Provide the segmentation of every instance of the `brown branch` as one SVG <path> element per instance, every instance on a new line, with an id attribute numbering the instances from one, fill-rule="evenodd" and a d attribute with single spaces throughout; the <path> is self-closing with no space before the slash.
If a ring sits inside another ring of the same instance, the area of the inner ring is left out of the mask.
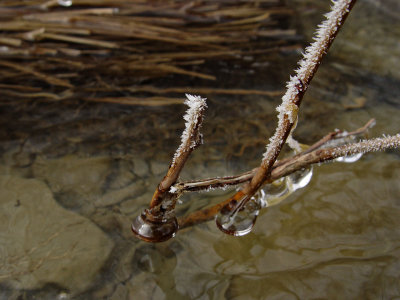
<path id="1" fill-rule="evenodd" d="M 281 178 L 289 175 L 297 171 L 314 164 L 333 160 L 340 157 L 363 153 L 379 151 L 383 151 L 387 149 L 400 147 L 400 133 L 395 136 L 391 136 L 383 138 L 377 138 L 356 143 L 335 147 L 319 149 L 316 149 L 311 152 L 305 151 L 298 155 L 288 158 L 282 163 L 277 163 L 273 168 L 269 179 L 267 183 L 270 183 Z M 245 194 L 241 190 L 228 199 L 211 207 L 198 211 L 192 213 L 187 216 L 183 217 L 178 220 L 180 230 L 181 229 L 211 220 L 224 207 L 230 205 L 231 210 L 235 208 L 238 201 L 243 198 Z M 356 132 L 361 132 L 357 130 Z"/>
<path id="2" fill-rule="evenodd" d="M 287 91 L 282 100 L 282 104 L 276 109 L 279 111 L 278 120 L 278 125 L 274 134 L 270 141 L 260 166 L 249 183 L 244 185 L 240 191 L 246 194 L 236 209 L 241 209 L 259 189 L 264 184 L 270 180 L 272 168 L 295 123 L 296 123 L 298 110 L 304 95 L 320 64 L 322 59 L 326 54 L 341 27 L 345 21 L 356 0 L 344 0 L 335 2 L 330 13 L 326 15 L 327 19 L 320 25 L 316 35 L 315 42 L 310 45 L 306 50 L 304 57 L 299 63 L 300 68 L 296 70 L 296 75 L 291 78 L 287 85 Z"/>
<path id="3" fill-rule="evenodd" d="M 253 168 L 255 169 L 236 175 L 222 177 L 210 178 L 192 181 L 182 182 L 177 183 L 174 187 L 182 193 L 186 192 L 203 191 L 219 188 L 224 188 L 229 186 L 233 186 L 251 181 L 258 168 Z M 288 161 L 296 158 L 320 148 L 329 143 L 330 141 L 347 137 L 354 137 L 366 133 L 375 123 L 375 119 L 371 119 L 363 126 L 353 131 L 344 134 L 344 132 L 339 130 L 330 133 L 325 136 L 302 152 L 291 157 L 276 161 L 273 167 L 275 168 L 285 164 Z"/>
<path id="4" fill-rule="evenodd" d="M 194 96 L 187 94 L 187 99 L 185 102 L 189 107 L 184 117 L 186 121 L 186 126 L 181 138 L 181 143 L 179 147 L 176 151 L 171 164 L 165 176 L 156 189 L 151 200 L 149 209 L 147 209 L 134 220 L 131 227 L 134 234 L 141 239 L 150 242 L 161 242 L 172 238 L 178 230 L 178 224 L 174 212 L 175 205 L 180 194 L 171 186 L 175 184 L 182 169 L 192 151 L 202 142 L 202 137 L 200 133 L 200 128 L 202 123 L 204 111 L 206 107 L 205 99 L 198 96 Z"/>
<path id="5" fill-rule="evenodd" d="M 185 130 L 182 135 L 181 145 L 180 145 L 175 154 L 171 164 L 165 176 L 158 186 L 153 196 L 150 204 L 150 208 L 154 208 L 160 205 L 163 201 L 166 193 L 170 193 L 169 189 L 175 184 L 182 169 L 192 151 L 202 142 L 202 137 L 200 133 L 200 129 L 203 119 L 203 114 L 206 107 L 205 99 L 187 94 L 187 101 L 184 103 L 188 104 L 189 108 L 184 118 L 187 121 Z M 174 202 L 172 209 L 175 205 L 175 204 Z"/>

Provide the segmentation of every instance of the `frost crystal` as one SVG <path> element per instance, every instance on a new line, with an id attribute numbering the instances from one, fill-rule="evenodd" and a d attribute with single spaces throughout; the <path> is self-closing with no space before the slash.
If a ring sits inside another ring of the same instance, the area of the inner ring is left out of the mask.
<path id="1" fill-rule="evenodd" d="M 398 135 L 372 139 L 371 140 L 367 140 L 357 143 L 350 144 L 336 148 L 332 154 L 336 157 L 339 157 L 353 155 L 359 153 L 363 153 L 381 151 L 392 148 L 400 148 L 400 134 L 396 134 Z"/>
<path id="2" fill-rule="evenodd" d="M 281 105 L 277 107 L 278 115 L 278 124 L 277 129 L 273 137 L 270 138 L 270 141 L 263 156 L 264 162 L 275 155 L 279 148 L 279 142 L 282 137 L 282 130 L 278 129 L 283 127 L 285 116 L 292 124 L 296 122 L 297 119 L 298 107 L 294 102 L 300 94 L 304 92 L 321 59 L 336 33 L 341 23 L 342 23 L 343 15 L 348 12 L 351 1 L 349 0 L 339 0 L 334 2 L 330 12 L 324 16 L 327 18 L 318 27 L 315 37 L 313 38 L 314 42 L 306 48 L 302 59 L 299 63 L 299 68 L 295 71 L 296 75 L 290 77 L 290 80 L 287 84 L 287 90 L 284 96 L 283 95 Z M 289 144 L 293 140 L 289 137 Z"/>
<path id="3" fill-rule="evenodd" d="M 206 107 L 206 98 L 201 98 L 200 96 L 196 96 L 188 94 L 186 94 L 186 99 L 184 103 L 189 107 L 184 116 L 185 124 L 185 129 L 182 134 L 181 139 L 181 143 L 175 154 L 173 158 L 172 165 L 174 165 L 177 159 L 182 153 L 194 148 L 200 136 L 199 132 L 199 128 L 203 113 Z"/>
<path id="4" fill-rule="evenodd" d="M 292 134 L 290 134 L 287 139 L 287 141 L 286 141 L 290 148 L 296 151 L 296 153 L 300 153 L 302 150 L 300 145 L 298 141 L 293 138 Z"/>
<path id="5" fill-rule="evenodd" d="M 309 47 L 307 47 L 302 59 L 299 64 L 299 67 L 296 71 L 297 76 L 304 81 L 308 79 L 311 74 L 310 70 L 314 69 L 319 62 L 319 58 L 323 53 L 338 29 L 342 22 L 343 14 L 348 12 L 351 0 L 339 0 L 334 2 L 330 12 L 325 15 L 326 20 L 321 23 L 318 27 L 314 41 Z"/>

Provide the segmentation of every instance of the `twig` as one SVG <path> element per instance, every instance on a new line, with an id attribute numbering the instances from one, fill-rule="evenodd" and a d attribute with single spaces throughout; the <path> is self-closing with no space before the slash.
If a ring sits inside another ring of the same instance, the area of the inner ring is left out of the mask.
<path id="1" fill-rule="evenodd" d="M 203 114 L 207 106 L 205 99 L 198 96 L 193 96 L 186 93 L 187 99 L 185 102 L 189 107 L 184 117 L 186 122 L 186 126 L 181 138 L 181 143 L 179 147 L 176 151 L 167 173 L 156 189 L 151 200 L 149 209 L 147 209 L 135 219 L 132 225 L 132 231 L 138 237 L 144 240 L 154 242 L 158 242 L 166 240 L 174 236 L 178 229 L 178 225 L 177 220 L 174 214 L 174 210 L 177 200 L 180 195 L 173 186 L 176 182 L 180 173 L 190 154 L 196 147 L 202 143 L 202 137 L 200 130 L 203 119 Z"/>
<path id="2" fill-rule="evenodd" d="M 201 191 L 205 191 L 218 188 L 225 188 L 229 186 L 233 186 L 247 182 L 251 180 L 258 170 L 258 168 L 254 168 L 254 169 L 238 175 L 212 178 L 177 183 L 174 188 L 182 193 L 186 192 Z M 293 161 L 295 159 L 322 147 L 333 140 L 345 137 L 354 137 L 363 134 L 375 124 L 375 119 L 371 119 L 363 126 L 351 132 L 349 132 L 344 135 L 343 131 L 338 130 L 330 133 L 325 136 L 302 152 L 291 157 L 276 161 L 273 167 L 274 168 L 284 165 L 289 161 Z M 273 180 L 279 179 L 278 177 Z"/>
<path id="3" fill-rule="evenodd" d="M 304 95 L 323 58 L 327 52 L 338 32 L 356 1 L 357 0 L 337 0 L 334 4 L 330 12 L 326 15 L 326 19 L 318 28 L 315 41 L 308 47 L 307 47 L 302 59 L 299 63 L 299 67 L 296 71 L 296 75 L 291 78 L 287 85 L 287 91 L 282 100 L 282 104 L 277 108 L 278 112 L 278 124 L 275 133 L 271 138 L 260 166 L 257 170 L 249 184 L 244 185 L 240 192 L 244 194 L 243 198 L 235 210 L 241 209 L 245 205 L 264 183 L 270 179 L 272 168 L 282 148 L 291 132 L 293 126 L 297 120 L 298 110 Z"/>
<path id="4" fill-rule="evenodd" d="M 308 166 L 316 163 L 320 163 L 330 161 L 340 157 L 369 152 L 383 151 L 392 148 L 400 148 L 400 134 L 397 135 L 367 140 L 357 143 L 349 144 L 337 147 L 317 149 L 310 152 L 306 151 L 294 157 L 288 158 L 285 162 L 273 167 L 269 180 L 269 183 L 291 174 Z M 187 216 L 183 217 L 178 220 L 179 228 L 181 229 L 213 219 L 218 212 L 225 206 L 244 197 L 244 193 L 240 191 L 228 199 L 211 207 L 191 213 Z"/>
<path id="5" fill-rule="evenodd" d="M 6 61 L 0 61 L 0 66 L 4 66 L 7 67 L 26 73 L 33 75 L 45 81 L 50 84 L 55 85 L 71 88 L 72 86 L 68 81 L 56 78 L 31 69 L 30 67 L 24 66 Z"/>
<path id="6" fill-rule="evenodd" d="M 188 113 L 185 118 L 188 122 L 182 139 L 182 143 L 175 155 L 167 174 L 159 185 L 153 196 L 149 209 L 135 220 L 132 226 L 134 233 L 139 237 L 145 240 L 155 242 L 163 241 L 174 236 L 178 228 L 184 228 L 213 218 L 217 213 L 222 211 L 230 216 L 240 212 L 248 202 L 263 185 L 289 175 L 310 165 L 335 159 L 339 157 L 400 147 L 400 135 L 374 139 L 341 146 L 328 147 L 331 140 L 342 139 L 341 143 L 354 136 L 363 133 L 375 123 L 373 119 L 358 130 L 349 133 L 338 131 L 329 134 L 306 150 L 291 157 L 280 161 L 276 161 L 288 137 L 292 146 L 297 143 L 291 138 L 291 134 L 297 123 L 298 110 L 306 91 L 322 60 L 348 15 L 356 0 L 337 0 L 333 6 L 331 12 L 326 15 L 326 20 L 320 25 L 314 42 L 306 50 L 303 58 L 299 63 L 299 67 L 296 71 L 296 75 L 291 78 L 287 85 L 287 91 L 282 99 L 282 103 L 278 108 L 278 123 L 275 133 L 270 140 L 259 167 L 240 175 L 221 178 L 214 178 L 198 181 L 176 183 L 181 170 L 190 153 L 197 144 L 200 137 L 196 125 L 202 121 L 202 114 L 200 113 L 195 117 L 187 117 L 193 114 Z M 244 183 L 240 190 L 228 199 L 211 207 L 193 213 L 177 221 L 174 214 L 174 207 L 179 196 L 186 191 L 195 191 L 213 188 L 219 188 Z M 230 227 L 226 228 L 217 222 L 220 229 L 229 234 L 235 233 Z M 154 218 L 160 216 L 164 217 L 173 214 L 173 218 L 160 219 Z M 187 119 L 197 120 L 194 124 Z M 197 96 L 198 100 L 204 100 Z"/>
<path id="7" fill-rule="evenodd" d="M 185 116 L 186 126 L 181 138 L 181 143 L 174 156 L 172 162 L 166 175 L 159 185 L 154 194 L 149 208 L 153 208 L 161 204 L 163 200 L 163 195 L 167 192 L 175 193 L 173 191 L 168 191 L 176 181 L 183 167 L 192 151 L 200 144 L 202 143 L 202 135 L 200 134 L 200 130 L 203 119 L 203 114 L 207 106 L 204 98 L 197 96 L 186 94 L 187 98 L 185 102 L 189 107 Z"/>

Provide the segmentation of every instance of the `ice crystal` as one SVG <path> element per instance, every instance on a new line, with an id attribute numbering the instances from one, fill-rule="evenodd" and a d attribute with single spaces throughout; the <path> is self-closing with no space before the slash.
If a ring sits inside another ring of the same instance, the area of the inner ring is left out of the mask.
<path id="1" fill-rule="evenodd" d="M 336 157 L 340 157 L 358 154 L 358 153 L 362 153 L 382 151 L 392 148 L 400 148 L 400 134 L 396 134 L 398 135 L 384 137 L 361 141 L 361 142 L 350 144 L 336 148 L 332 154 Z"/>
<path id="2" fill-rule="evenodd" d="M 282 130 L 279 129 L 283 127 L 285 117 L 293 124 L 297 119 L 298 108 L 294 102 L 300 94 L 304 92 L 322 57 L 336 33 L 342 21 L 343 15 L 348 12 L 351 1 L 349 0 L 339 0 L 334 2 L 330 12 L 324 16 L 327 18 L 319 25 L 314 38 L 313 37 L 314 42 L 306 48 L 302 58 L 299 63 L 299 68 L 295 71 L 296 75 L 290 77 L 290 80 L 287 84 L 287 90 L 282 99 L 281 105 L 277 107 L 278 115 L 278 124 L 277 129 L 273 137 L 270 138 L 270 142 L 267 146 L 266 151 L 263 156 L 263 160 L 267 161 L 276 154 L 279 148 L 279 143 L 282 137 Z"/>
<path id="3" fill-rule="evenodd" d="M 319 25 L 314 38 L 313 37 L 314 42 L 308 47 L 306 49 L 302 59 L 299 64 L 299 67 L 296 71 L 297 76 L 303 81 L 307 81 L 308 77 L 312 74 L 311 70 L 315 68 L 319 62 L 319 57 L 324 54 L 324 50 L 325 51 L 332 38 L 337 33 L 338 29 L 342 22 L 343 15 L 348 12 L 351 1 L 349 0 L 340 0 L 336 1 L 333 1 L 333 5 L 330 12 L 325 15 L 326 19 Z"/>
<path id="4" fill-rule="evenodd" d="M 174 186 L 171 186 L 169 192 L 172 194 L 176 193 L 178 190 L 179 189 Z"/>
<path id="5" fill-rule="evenodd" d="M 174 165 L 177 159 L 182 153 L 187 151 L 191 148 L 195 147 L 199 137 L 200 137 L 199 130 L 199 126 L 202 124 L 198 124 L 201 120 L 203 112 L 207 106 L 206 103 L 206 98 L 201 98 L 200 96 L 196 96 L 188 94 L 186 94 L 186 99 L 184 103 L 189 107 L 184 116 L 185 124 L 185 129 L 182 134 L 181 139 L 181 143 L 175 154 L 173 158 L 172 165 Z"/>
<path id="6" fill-rule="evenodd" d="M 300 153 L 302 150 L 299 142 L 292 137 L 292 134 L 290 134 L 287 139 L 286 141 L 290 148 L 296 151 L 296 153 Z"/>
<path id="7" fill-rule="evenodd" d="M 72 0 L 59 0 L 57 1 L 60 6 L 62 6 L 67 7 L 72 6 L 73 3 Z"/>

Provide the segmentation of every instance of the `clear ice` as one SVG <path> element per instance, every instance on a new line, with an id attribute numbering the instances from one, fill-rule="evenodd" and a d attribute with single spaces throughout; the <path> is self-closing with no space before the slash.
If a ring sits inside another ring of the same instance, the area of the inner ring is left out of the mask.
<path id="1" fill-rule="evenodd" d="M 216 218 L 216 222 L 217 226 L 222 232 L 235 236 L 242 236 L 250 233 L 255 223 L 260 210 L 263 205 L 261 201 L 258 197 L 252 197 L 245 205 L 242 209 L 238 208 L 239 204 L 231 211 L 226 209 L 222 209 L 218 214 Z"/>
<path id="2" fill-rule="evenodd" d="M 348 163 L 352 163 L 357 161 L 361 158 L 363 154 L 362 153 L 358 153 L 353 155 L 347 156 L 345 156 L 336 158 L 336 161 L 341 162 Z"/>
<path id="3" fill-rule="evenodd" d="M 311 180 L 313 174 L 313 170 L 312 166 L 309 166 L 309 167 L 299 170 L 291 174 L 286 177 L 287 184 L 292 193 L 293 192 L 298 189 L 305 187 Z"/>
<path id="4" fill-rule="evenodd" d="M 73 2 L 72 0 L 57 0 L 58 4 L 61 6 L 67 7 L 72 6 Z"/>

